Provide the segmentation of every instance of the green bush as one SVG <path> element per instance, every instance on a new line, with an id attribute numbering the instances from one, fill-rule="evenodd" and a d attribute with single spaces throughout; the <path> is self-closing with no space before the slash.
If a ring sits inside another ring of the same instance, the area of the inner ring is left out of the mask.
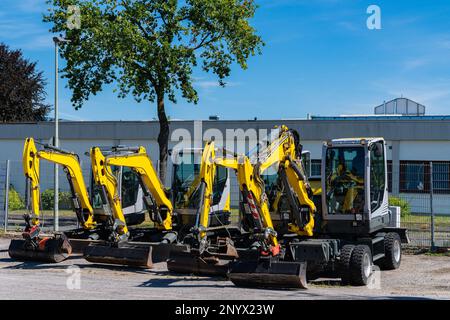
<path id="1" fill-rule="evenodd" d="M 389 205 L 392 206 L 397 206 L 401 208 L 401 217 L 405 217 L 410 215 L 411 213 L 411 208 L 409 202 L 403 199 L 396 197 L 390 196 L 389 199 Z"/>
<path id="2" fill-rule="evenodd" d="M 19 193 L 15 190 L 13 186 L 11 185 L 9 190 L 8 201 L 8 207 L 10 211 L 20 210 L 21 209 L 25 209 L 25 204 Z"/>
<path id="3" fill-rule="evenodd" d="M 54 189 L 46 189 L 41 195 L 42 209 L 45 210 L 50 210 L 54 208 Z M 71 193 L 69 192 L 59 192 L 59 209 L 62 209 L 67 210 L 72 209 L 72 204 Z"/>

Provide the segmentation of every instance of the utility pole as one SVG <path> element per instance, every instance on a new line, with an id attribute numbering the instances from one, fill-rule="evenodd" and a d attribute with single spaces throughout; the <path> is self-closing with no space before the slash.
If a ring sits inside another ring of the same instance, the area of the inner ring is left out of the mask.
<path id="1" fill-rule="evenodd" d="M 59 124 L 58 101 L 58 79 L 59 81 L 58 68 L 59 44 L 62 43 L 66 43 L 71 42 L 61 37 L 52 37 L 55 44 L 55 76 L 54 108 L 55 130 L 54 135 L 54 139 L 53 143 L 54 147 L 59 148 Z M 54 166 L 54 231 L 59 231 L 59 187 L 58 166 L 56 163 Z"/>

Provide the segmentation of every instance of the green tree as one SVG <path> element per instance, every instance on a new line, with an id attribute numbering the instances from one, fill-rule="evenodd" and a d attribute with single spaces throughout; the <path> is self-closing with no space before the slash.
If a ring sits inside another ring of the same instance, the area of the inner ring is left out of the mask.
<path id="1" fill-rule="evenodd" d="M 6 45 L 0 42 L 0 122 L 15 122 L 38 121 L 45 121 L 48 113 L 50 110 L 50 106 L 44 102 L 46 95 L 45 88 L 46 82 L 43 76 L 43 73 L 36 70 L 36 63 L 26 60 L 20 50 L 12 50 Z"/>
<path id="2" fill-rule="evenodd" d="M 193 73 L 196 68 L 216 75 L 221 86 L 225 86 L 225 78 L 229 76 L 234 62 L 245 70 L 249 56 L 261 53 L 263 42 L 249 22 L 254 15 L 257 6 L 253 0 L 88 0 L 47 0 L 48 4 L 53 5 L 53 10 L 44 17 L 44 21 L 53 23 L 52 32 L 64 34 L 71 42 L 62 47 L 61 54 L 67 61 L 66 67 L 62 70 L 73 93 L 72 102 L 77 109 L 91 96 L 101 91 L 104 85 L 115 82 L 119 98 L 123 98 L 130 94 L 139 102 L 146 101 L 156 104 L 160 130 L 158 138 L 161 180 L 165 180 L 166 165 L 168 156 L 169 122 L 165 108 L 165 99 L 175 103 L 178 93 L 189 102 L 197 103 L 199 98 L 194 85 Z M 79 7 L 81 27 L 73 28 L 75 19 L 73 15 L 76 10 L 67 10 L 71 5 Z"/>

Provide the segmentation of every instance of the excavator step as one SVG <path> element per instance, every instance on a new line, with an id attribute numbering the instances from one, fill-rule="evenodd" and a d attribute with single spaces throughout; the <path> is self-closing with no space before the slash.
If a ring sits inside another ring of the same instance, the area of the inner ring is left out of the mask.
<path id="1" fill-rule="evenodd" d="M 294 288 L 307 289 L 306 271 L 306 262 L 297 262 L 273 261 L 270 259 L 261 259 L 253 261 L 236 261 L 230 264 L 230 269 L 228 276 L 232 283 L 239 287 L 262 288 L 276 288 L 280 289 L 287 288 Z"/>
<path id="2" fill-rule="evenodd" d="M 12 239 L 8 251 L 10 257 L 15 260 L 24 261 L 32 261 L 50 263 L 58 263 L 67 259 L 72 252 L 70 244 L 67 239 L 59 238 L 50 238 L 46 239 L 42 239 L 39 248 L 34 248 L 30 246 L 28 240 L 20 239 Z"/>

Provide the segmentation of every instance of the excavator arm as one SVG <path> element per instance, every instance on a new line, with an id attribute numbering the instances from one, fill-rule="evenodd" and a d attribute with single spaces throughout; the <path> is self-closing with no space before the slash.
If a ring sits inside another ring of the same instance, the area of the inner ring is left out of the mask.
<path id="1" fill-rule="evenodd" d="M 315 209 L 313 202 L 309 200 L 308 185 L 305 177 L 295 160 L 301 153 L 298 134 L 285 126 L 281 126 L 278 131 L 278 135 L 264 148 L 249 156 L 243 155 L 230 159 L 216 159 L 216 164 L 235 169 L 243 201 L 244 213 L 250 222 L 249 230 L 255 240 L 248 251 L 231 265 L 229 275 L 230 280 L 237 286 L 264 287 L 289 287 L 306 288 L 306 262 L 285 261 L 285 253 L 278 242 L 277 233 L 274 229 L 270 213 L 268 198 L 265 192 L 264 181 L 261 176 L 266 170 L 275 164 L 278 164 L 278 169 L 285 186 L 287 195 L 295 218 L 289 229 L 299 235 L 312 235 L 312 228 L 314 224 L 313 216 Z M 302 211 L 303 206 L 307 206 L 309 214 L 306 224 Z"/>
<path id="2" fill-rule="evenodd" d="M 71 191 L 74 208 L 80 223 L 85 229 L 91 229 L 95 228 L 96 224 L 93 218 L 93 209 L 89 201 L 89 197 L 82 173 L 82 171 L 77 154 L 67 152 L 47 145 L 45 145 L 43 150 L 37 150 L 35 143 L 33 138 L 27 138 L 25 142 L 23 154 L 23 164 L 24 174 L 30 182 L 30 188 L 32 220 L 32 225 L 38 225 L 40 212 L 40 160 L 42 159 L 57 164 L 62 165 L 67 176 Z"/>
<path id="3" fill-rule="evenodd" d="M 108 155 L 106 158 L 106 166 L 123 166 L 131 168 L 138 175 L 141 180 L 141 185 L 143 186 L 145 203 L 150 212 L 153 221 L 159 230 L 172 230 L 172 225 L 173 205 L 167 195 L 163 185 L 158 177 L 151 160 L 148 156 L 145 148 L 141 146 L 133 149 L 128 148 L 121 153 Z"/>
<path id="4" fill-rule="evenodd" d="M 200 203 L 197 215 L 198 219 L 196 224 L 196 228 L 199 234 L 200 241 L 205 240 L 206 238 L 206 231 L 208 227 L 209 223 L 209 219 L 211 207 L 213 202 L 213 185 L 216 172 L 216 166 L 214 162 L 215 155 L 215 151 L 214 142 L 207 142 L 203 150 L 199 176 L 198 174 L 200 192 L 201 196 Z"/>
<path id="5" fill-rule="evenodd" d="M 106 158 L 98 147 L 93 147 L 90 152 L 91 163 L 94 181 L 102 188 L 102 195 L 107 204 L 104 209 L 111 214 L 114 219 L 113 230 L 113 240 L 119 242 L 128 239 L 129 233 L 121 205 L 120 197 L 118 191 L 118 182 L 111 169 L 106 163 Z"/>

